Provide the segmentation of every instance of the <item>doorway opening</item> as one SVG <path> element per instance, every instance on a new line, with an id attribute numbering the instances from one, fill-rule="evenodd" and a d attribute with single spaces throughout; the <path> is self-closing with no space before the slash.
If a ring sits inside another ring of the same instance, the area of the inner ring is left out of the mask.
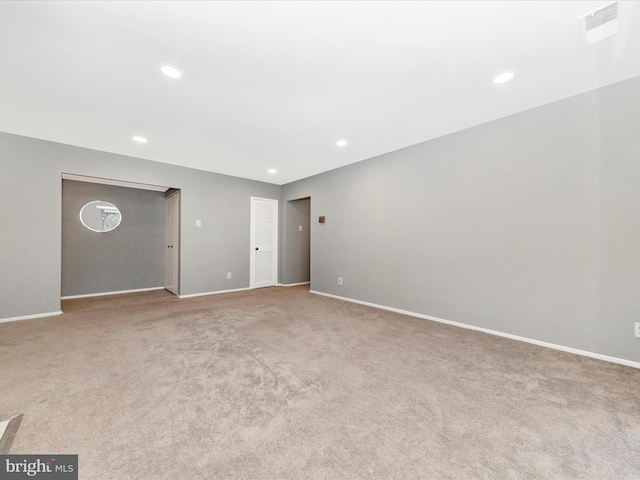
<path id="1" fill-rule="evenodd" d="M 307 197 L 286 202 L 286 222 L 284 230 L 286 251 L 284 261 L 284 269 L 282 283 L 284 285 L 296 285 L 310 283 L 311 279 L 311 198 Z"/>
<path id="2" fill-rule="evenodd" d="M 172 193 L 177 191 L 164 186 L 150 185 L 111 179 L 62 173 L 62 216 L 61 299 L 67 299 L 164 289 L 165 270 L 167 266 L 164 259 L 166 222 L 165 213 L 165 200 L 166 192 Z M 88 228 L 79 214 L 87 203 L 94 203 L 104 210 L 111 204 L 119 209 L 120 221 L 116 229 Z M 179 242 L 174 250 L 179 266 Z M 178 293 L 179 278 L 171 284 Z M 175 217 L 179 229 L 179 202 Z"/>

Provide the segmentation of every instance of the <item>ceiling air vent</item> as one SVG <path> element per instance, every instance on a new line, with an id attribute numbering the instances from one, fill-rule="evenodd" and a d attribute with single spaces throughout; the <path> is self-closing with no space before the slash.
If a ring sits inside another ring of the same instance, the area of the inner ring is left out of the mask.
<path id="1" fill-rule="evenodd" d="M 593 11 L 578 17 L 578 19 L 583 47 L 586 47 L 604 39 L 615 35 L 619 33 L 618 18 L 618 2 L 611 2 Z"/>

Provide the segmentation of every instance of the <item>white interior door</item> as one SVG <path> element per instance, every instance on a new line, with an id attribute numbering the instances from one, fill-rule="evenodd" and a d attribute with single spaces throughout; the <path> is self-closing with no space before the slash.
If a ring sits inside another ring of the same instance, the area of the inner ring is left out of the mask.
<path id="1" fill-rule="evenodd" d="M 277 282 L 278 264 L 278 200 L 251 197 L 250 265 L 250 287 L 255 288 L 275 286 Z"/>
<path id="2" fill-rule="evenodd" d="M 165 236 L 164 259 L 164 288 L 177 296 L 179 293 L 179 217 L 180 207 L 179 205 L 180 197 L 179 191 L 165 198 Z"/>

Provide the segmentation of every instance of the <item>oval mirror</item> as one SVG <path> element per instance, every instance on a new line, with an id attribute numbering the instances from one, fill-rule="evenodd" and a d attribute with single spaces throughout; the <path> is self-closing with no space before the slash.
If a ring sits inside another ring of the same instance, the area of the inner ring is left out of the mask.
<path id="1" fill-rule="evenodd" d="M 83 206 L 80 212 L 80 218 L 83 225 L 88 229 L 95 232 L 107 232 L 115 229 L 121 223 L 122 217 L 121 213 L 117 207 L 111 203 L 99 200 L 87 203 Z"/>

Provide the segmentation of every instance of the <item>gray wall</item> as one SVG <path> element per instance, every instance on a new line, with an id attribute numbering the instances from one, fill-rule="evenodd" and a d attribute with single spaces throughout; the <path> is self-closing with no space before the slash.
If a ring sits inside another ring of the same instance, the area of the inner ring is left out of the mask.
<path id="1" fill-rule="evenodd" d="M 163 287 L 164 275 L 164 192 L 153 191 L 68 180 L 62 180 L 62 296 L 69 296 L 159 287 Z M 90 231 L 80 221 L 79 212 L 86 203 L 96 200 L 108 201 L 118 207 L 122 215 L 122 222 L 115 230 L 102 233 Z"/>
<path id="2" fill-rule="evenodd" d="M 6 198 L 0 208 L 0 223 L 4 232 L 0 236 L 0 269 L 3 273 L 0 291 L 0 319 L 42 314 L 60 310 L 61 288 L 61 173 L 90 176 L 177 188 L 181 189 L 181 238 L 180 293 L 185 295 L 249 287 L 250 196 L 280 199 L 279 186 L 160 163 L 14 135 L 0 133 L 0 186 Z M 202 221 L 202 228 L 195 227 L 196 218 Z M 226 280 L 226 272 L 233 272 L 232 280 Z"/>
<path id="3" fill-rule="evenodd" d="M 323 292 L 624 359 L 640 362 L 640 340 L 633 337 L 633 323 L 640 320 L 640 77 L 283 186 L 282 200 L 311 197 L 311 218 L 326 215 L 326 224 L 311 222 L 311 289 Z M 337 286 L 337 276 L 344 277 L 344 286 Z"/>
<path id="4" fill-rule="evenodd" d="M 283 258 L 282 267 L 281 283 L 286 284 L 292 284 L 306 282 L 310 281 L 310 198 L 301 199 L 284 202 L 284 207 L 286 210 L 281 231 L 284 233 L 283 238 L 284 245 L 282 249 L 284 254 Z M 299 227 L 303 227 L 301 232 Z"/>
<path id="5" fill-rule="evenodd" d="M 640 134 L 640 78 L 636 78 L 281 187 L 272 185 L 29 138 L 0 133 L 0 186 L 5 195 L 0 210 L 0 271 L 0 319 L 53 312 L 60 309 L 61 279 L 61 173 L 67 173 L 181 188 L 181 293 L 185 295 L 249 287 L 249 196 L 289 200 L 311 197 L 311 219 L 325 214 L 328 223 L 311 222 L 311 289 L 639 362 L 640 340 L 633 337 L 633 322 L 640 321 Z M 281 235 L 280 280 L 288 279 L 285 235 Z M 290 212 L 281 207 L 281 233 Z M 336 277 L 344 276 L 344 286 L 338 287 Z M 195 227 L 195 219 L 202 219 L 202 228 Z"/>

